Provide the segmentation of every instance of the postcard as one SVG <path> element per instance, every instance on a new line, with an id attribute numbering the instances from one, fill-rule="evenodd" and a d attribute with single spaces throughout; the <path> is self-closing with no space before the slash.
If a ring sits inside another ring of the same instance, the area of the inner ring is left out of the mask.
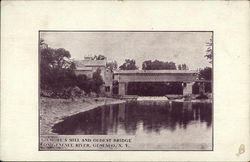
<path id="1" fill-rule="evenodd" d="M 249 161 L 249 19 L 249 1 L 106 1 L 1 1 L 1 137 L 0 156 L 2 161 Z"/>

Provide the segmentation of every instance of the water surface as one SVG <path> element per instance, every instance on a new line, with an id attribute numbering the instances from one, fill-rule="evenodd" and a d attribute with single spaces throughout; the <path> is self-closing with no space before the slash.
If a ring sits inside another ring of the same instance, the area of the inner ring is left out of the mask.
<path id="1" fill-rule="evenodd" d="M 171 102 L 173 103 L 165 102 L 144 102 L 137 103 L 126 103 L 99 107 L 91 110 L 68 117 L 63 121 L 57 124 L 53 128 L 53 132 L 62 135 L 120 135 L 121 137 L 130 136 L 134 136 L 134 144 L 131 149 L 162 150 L 212 150 L 212 107 L 211 103 Z"/>

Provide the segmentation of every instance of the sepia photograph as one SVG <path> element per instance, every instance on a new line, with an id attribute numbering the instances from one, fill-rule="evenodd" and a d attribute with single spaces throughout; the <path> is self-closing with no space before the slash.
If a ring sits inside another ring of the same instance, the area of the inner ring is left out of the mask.
<path id="1" fill-rule="evenodd" d="M 54 1 L 16 1 L 2 0 L 1 5 L 1 58 L 0 141 L 0 161 L 235 161 L 249 161 L 249 91 L 250 68 L 249 63 L 249 32 L 249 1 L 112 1 Z"/>
<path id="2" fill-rule="evenodd" d="M 213 151 L 213 43 L 213 31 L 80 31 L 64 31 L 42 30 L 39 33 L 39 115 L 39 151 L 46 151 L 122 151 L 155 151 Z"/>

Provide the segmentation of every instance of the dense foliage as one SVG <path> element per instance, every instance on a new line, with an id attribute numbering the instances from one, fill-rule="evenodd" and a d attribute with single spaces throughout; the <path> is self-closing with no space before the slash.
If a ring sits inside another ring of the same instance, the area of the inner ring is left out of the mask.
<path id="1" fill-rule="evenodd" d="M 188 66 L 185 64 L 182 64 L 178 65 L 178 70 L 189 70 Z"/>
<path id="2" fill-rule="evenodd" d="M 213 81 L 212 80 L 212 68 L 210 67 L 205 67 L 204 69 L 200 69 L 199 72 L 199 80 Z M 212 82 L 206 82 L 204 83 L 205 85 L 205 92 L 207 92 L 211 93 L 212 91 Z M 199 94 L 199 84 L 200 84 L 202 83 L 198 83 L 196 82 L 193 86 L 193 93 L 195 94 Z"/>
<path id="3" fill-rule="evenodd" d="M 96 55 L 91 59 L 96 60 L 106 60 L 106 57 L 102 55 Z"/>
<path id="4" fill-rule="evenodd" d="M 106 68 L 112 71 L 116 70 L 118 66 L 116 61 L 110 61 L 112 62 L 108 62 L 106 66 Z"/>
<path id="5" fill-rule="evenodd" d="M 86 94 L 90 94 L 90 92 L 95 92 L 96 94 L 100 93 L 100 89 L 102 84 L 103 86 L 104 82 L 101 75 L 100 76 L 101 70 L 99 69 L 97 69 L 96 72 L 93 73 L 93 77 L 88 79 L 86 75 L 78 75 L 76 81 L 76 85 L 83 90 Z"/>
<path id="6" fill-rule="evenodd" d="M 212 80 L 212 68 L 210 67 L 205 67 L 205 68 L 200 70 L 199 73 L 199 79 L 208 80 Z"/>
<path id="7" fill-rule="evenodd" d="M 149 60 L 145 61 L 142 64 L 142 70 L 174 70 L 178 69 L 176 68 L 176 64 L 173 62 L 165 62 L 157 60 L 153 61 Z"/>
<path id="8" fill-rule="evenodd" d="M 57 49 L 47 48 L 42 48 L 40 51 L 40 79 L 41 88 L 44 89 L 57 90 L 75 85 L 75 76 L 73 72 L 75 68 L 75 67 L 74 63 L 70 61 L 70 53 L 66 50 L 62 48 Z"/>
<path id="9" fill-rule="evenodd" d="M 91 91 L 91 84 L 92 80 L 88 78 L 87 77 L 86 75 L 82 74 L 83 75 L 78 75 L 77 78 L 76 82 L 78 83 L 76 83 L 79 88 L 83 90 L 84 90 L 85 93 L 89 94 Z"/>
<path id="10" fill-rule="evenodd" d="M 84 75 L 76 76 L 74 72 L 75 68 L 75 64 L 70 59 L 71 57 L 70 52 L 62 48 L 56 49 L 51 48 L 46 45 L 42 39 L 40 45 L 40 82 L 41 94 L 49 97 L 62 98 L 68 98 L 75 94 L 79 94 L 80 89 L 88 94 L 91 92 L 100 93 L 100 86 L 104 83 L 102 78 L 100 74 L 102 70 L 98 69 L 93 74 L 93 78 L 88 78 Z M 102 59 L 101 55 L 98 59 Z"/>
<path id="11" fill-rule="evenodd" d="M 121 70 L 137 70 L 138 68 L 136 65 L 136 64 L 135 60 L 131 59 L 127 59 L 126 58 L 125 63 L 124 63 L 118 68 Z"/>
<path id="12" fill-rule="evenodd" d="M 213 57 L 213 46 L 212 39 L 210 39 L 209 42 L 206 43 L 207 47 L 206 52 L 207 54 L 204 56 L 210 61 L 208 62 L 212 63 Z"/>
<path id="13" fill-rule="evenodd" d="M 99 74 L 101 74 L 101 70 L 99 68 L 96 70 L 97 71 L 93 73 L 92 83 L 91 86 L 91 90 L 96 93 L 98 93 L 96 94 L 100 93 L 100 88 L 102 84 L 103 86 L 104 82 L 101 75 Z"/>

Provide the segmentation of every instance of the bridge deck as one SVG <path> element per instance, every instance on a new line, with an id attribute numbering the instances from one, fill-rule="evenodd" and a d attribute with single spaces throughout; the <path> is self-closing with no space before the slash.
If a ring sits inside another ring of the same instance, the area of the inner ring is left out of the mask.
<path id="1" fill-rule="evenodd" d="M 198 71 L 196 70 L 118 70 L 114 71 L 115 76 L 117 74 L 123 75 L 121 74 L 172 74 L 170 73 L 175 74 L 198 74 Z"/>

